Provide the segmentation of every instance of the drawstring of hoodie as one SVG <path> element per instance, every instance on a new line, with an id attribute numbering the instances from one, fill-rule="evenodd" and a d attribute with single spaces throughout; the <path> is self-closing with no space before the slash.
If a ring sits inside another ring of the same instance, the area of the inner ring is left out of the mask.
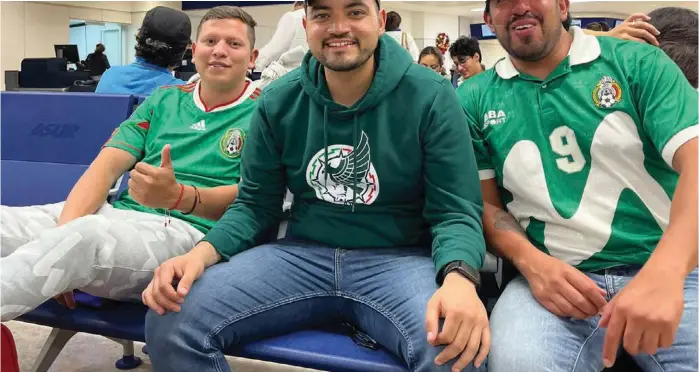
<path id="1" fill-rule="evenodd" d="M 353 173 L 352 178 L 353 182 L 352 191 L 352 213 L 355 209 L 357 194 L 356 196 L 357 184 L 357 166 L 356 159 L 358 140 L 357 141 L 358 134 L 359 122 L 358 118 L 358 114 L 355 113 L 354 117 L 353 130 L 353 149 L 352 153 Z"/>
<path id="2" fill-rule="evenodd" d="M 325 171 L 324 178 L 324 185 L 327 189 L 328 171 L 329 164 L 328 161 L 328 133 L 327 129 L 328 113 L 328 107 L 324 105 L 324 118 L 323 122 L 324 138 L 324 167 Z"/>

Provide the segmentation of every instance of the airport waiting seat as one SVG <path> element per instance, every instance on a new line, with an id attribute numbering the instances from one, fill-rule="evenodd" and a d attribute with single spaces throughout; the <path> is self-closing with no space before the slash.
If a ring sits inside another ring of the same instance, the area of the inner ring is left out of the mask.
<path id="1" fill-rule="evenodd" d="M 131 95 L 103 95 L 87 93 L 17 92 L 2 92 L 0 97 L 1 107 L 2 134 L 0 148 L 0 176 L 3 180 L 1 200 L 3 205 L 13 206 L 54 203 L 65 200 L 73 185 L 92 162 L 112 133 L 131 113 L 135 100 Z M 61 175 L 74 181 L 65 183 L 53 182 Z M 7 180 L 20 177 L 22 182 L 6 182 Z M 28 185 L 39 185 L 30 192 L 27 192 Z"/>
<path id="2" fill-rule="evenodd" d="M 104 336 L 121 344 L 124 348 L 124 356 L 115 363 L 116 367 L 122 369 L 136 368 L 141 362 L 134 354 L 132 341 L 145 342 L 145 314 L 147 309 L 143 304 L 106 300 L 76 291 L 76 301 L 80 306 L 75 310 L 70 310 L 60 305 L 53 299 L 46 302 L 33 311 L 21 316 L 18 320 L 54 328 L 38 357 L 32 372 L 46 372 L 60 352 L 73 335 L 80 332 Z M 399 360 L 381 348 L 375 350 L 358 346 L 353 340 L 354 333 L 341 326 L 323 329 L 305 330 L 252 343 L 236 349 L 227 350 L 228 355 L 324 370 L 351 372 L 403 372 L 407 370 Z M 76 181 L 66 173 L 54 172 L 54 184 L 71 184 Z M 2 179 L 2 187 L 9 183 L 22 182 L 16 178 L 11 179 Z M 35 185 L 25 190 L 31 195 L 43 185 Z"/>
<path id="3" fill-rule="evenodd" d="M 113 129 L 131 113 L 131 106 L 137 99 L 133 97 L 105 96 L 93 94 L 62 94 L 57 98 L 53 94 L 3 93 L 2 177 L 3 204 L 22 206 L 61 201 L 97 153 Z M 133 341 L 144 341 L 144 327 L 146 307 L 141 304 L 111 301 L 76 292 L 76 300 L 80 305 L 77 310 L 66 309 L 53 300 L 48 301 L 33 311 L 17 319 L 54 328 L 37 359 L 33 371 L 42 372 L 48 369 L 70 338 L 78 332 L 105 336 L 124 345 L 124 358 L 117 361 L 116 366 L 122 369 L 134 368 L 141 363 L 133 354 Z M 341 326 L 323 329 L 305 330 L 249 344 L 237 349 L 226 351 L 230 355 L 323 370 L 355 372 L 395 372 L 407 370 L 401 362 L 381 348 L 375 350 L 358 346 L 353 340 L 354 335 Z M 21 143 L 44 147 L 35 153 L 22 147 Z M 17 111 L 22 106 L 38 108 L 35 112 Z M 487 261 L 491 267 L 494 261 L 497 269 L 497 261 L 490 257 Z"/>

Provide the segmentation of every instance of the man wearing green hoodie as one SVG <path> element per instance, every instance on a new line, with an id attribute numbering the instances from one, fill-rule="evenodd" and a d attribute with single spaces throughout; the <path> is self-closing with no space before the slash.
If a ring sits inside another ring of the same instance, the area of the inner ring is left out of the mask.
<path id="1" fill-rule="evenodd" d="M 273 83 L 262 94 L 244 147 L 242 176 L 238 198 L 208 235 L 189 253 L 163 263 L 142 298 L 151 309 L 146 320 L 146 337 L 155 371 L 229 371 L 223 351 L 251 341 L 301 329 L 347 321 L 404 360 L 410 371 L 469 371 L 483 368 L 491 339 L 486 312 L 476 293 L 485 250 L 481 219 L 482 207 L 478 175 L 465 115 L 449 82 L 413 61 L 401 46 L 383 33 L 386 14 L 374 0 L 307 0 L 305 26 L 310 50 L 301 67 Z M 295 195 L 287 239 L 259 246 L 283 218 L 281 206 L 287 188 Z"/>

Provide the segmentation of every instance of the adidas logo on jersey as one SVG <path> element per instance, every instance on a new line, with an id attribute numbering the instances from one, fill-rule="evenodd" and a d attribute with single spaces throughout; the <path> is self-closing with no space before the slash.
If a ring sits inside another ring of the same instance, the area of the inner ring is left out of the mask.
<path id="1" fill-rule="evenodd" d="M 203 120 L 200 121 L 191 125 L 190 128 L 191 129 L 199 131 L 205 131 L 206 129 L 205 121 Z"/>
<path id="2" fill-rule="evenodd" d="M 494 110 L 489 110 L 484 116 L 484 129 L 488 127 L 488 126 L 502 124 L 507 120 L 507 117 L 503 110 L 496 111 Z"/>

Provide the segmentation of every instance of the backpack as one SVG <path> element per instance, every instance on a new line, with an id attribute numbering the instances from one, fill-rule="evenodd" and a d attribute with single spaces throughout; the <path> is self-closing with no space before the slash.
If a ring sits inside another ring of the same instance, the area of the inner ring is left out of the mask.
<path id="1" fill-rule="evenodd" d="M 3 372 L 20 372 L 16 347 L 12 333 L 4 324 L 0 324 L 1 328 L 0 350 L 1 354 L 0 357 L 0 370 Z"/>

